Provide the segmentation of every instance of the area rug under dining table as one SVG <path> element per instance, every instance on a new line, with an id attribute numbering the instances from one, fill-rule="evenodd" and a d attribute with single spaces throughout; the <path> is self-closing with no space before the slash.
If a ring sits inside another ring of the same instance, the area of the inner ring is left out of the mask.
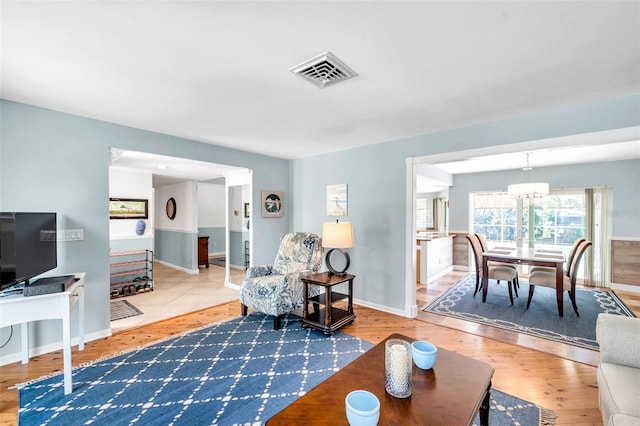
<path id="1" fill-rule="evenodd" d="M 370 343 L 338 331 L 328 337 L 314 330 L 302 328 L 298 317 L 291 315 L 282 320 L 282 330 L 273 330 L 271 317 L 257 313 L 253 313 L 181 334 L 146 346 L 75 368 L 73 372 L 73 393 L 64 396 L 62 375 L 58 374 L 19 385 L 19 423 L 55 425 L 96 424 L 192 425 L 207 424 L 230 425 L 262 425 L 272 416 L 372 347 Z M 491 425 L 525 425 L 553 424 L 555 414 L 529 402 L 497 390 L 491 390 Z M 336 423 L 346 423 L 345 413 L 336 413 Z"/>
<path id="2" fill-rule="evenodd" d="M 635 315 L 613 291 L 577 288 L 576 294 L 579 316 L 575 314 L 568 296 L 565 291 L 564 298 L 564 317 L 558 315 L 555 289 L 537 286 L 529 309 L 526 308 L 529 286 L 526 281 L 520 279 L 519 297 L 514 297 L 514 305 L 510 304 L 506 282 L 499 284 L 494 280 L 489 280 L 487 299 L 483 304 L 481 291 L 473 297 L 475 285 L 475 275 L 470 273 L 434 301 L 423 309 L 425 311 L 538 337 L 597 351 L 599 347 L 596 338 L 596 322 L 598 314 L 607 313 L 635 317 Z"/>

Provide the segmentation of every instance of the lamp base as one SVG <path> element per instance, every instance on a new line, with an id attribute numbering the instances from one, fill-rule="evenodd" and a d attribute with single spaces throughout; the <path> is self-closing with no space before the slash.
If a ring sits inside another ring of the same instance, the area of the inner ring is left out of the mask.
<path id="1" fill-rule="evenodd" d="M 350 265 L 350 258 L 347 252 L 342 249 L 332 248 L 326 254 L 325 258 L 325 262 L 326 266 L 330 273 L 335 275 L 342 276 L 346 275 L 346 271 Z M 345 258 L 345 264 L 343 270 L 336 270 L 331 264 L 330 259 L 331 255 L 334 250 L 338 250 L 338 251 L 342 252 Z"/>

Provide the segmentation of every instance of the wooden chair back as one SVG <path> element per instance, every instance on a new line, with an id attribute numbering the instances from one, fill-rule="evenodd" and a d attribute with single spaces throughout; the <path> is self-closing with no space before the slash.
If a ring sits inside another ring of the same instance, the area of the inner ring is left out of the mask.
<path id="1" fill-rule="evenodd" d="M 480 275 L 482 268 L 482 254 L 483 252 L 478 239 L 477 235 L 473 234 L 467 234 L 466 237 L 470 244 L 474 254 L 474 258 L 475 264 L 476 274 Z"/>
<path id="2" fill-rule="evenodd" d="M 475 235 L 478 241 L 481 248 L 482 252 L 484 252 L 488 250 L 488 245 L 485 236 L 481 233 L 476 233 Z"/>
<path id="3" fill-rule="evenodd" d="M 580 244 L 587 240 L 584 238 L 578 238 L 574 243 L 571 249 L 568 254 L 567 261 L 567 274 L 568 274 L 570 267 L 570 266 Z"/>
<path id="4" fill-rule="evenodd" d="M 577 278 L 577 273 L 578 267 L 583 256 L 586 251 L 592 244 L 590 241 L 584 240 L 579 245 L 572 260 L 568 270 L 570 279 L 571 279 L 571 283 L 572 291 L 575 287 L 575 283 Z"/>

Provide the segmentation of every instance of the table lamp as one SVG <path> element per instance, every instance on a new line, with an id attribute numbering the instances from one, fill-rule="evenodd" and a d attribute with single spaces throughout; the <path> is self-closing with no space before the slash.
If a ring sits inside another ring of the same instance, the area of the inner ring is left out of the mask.
<path id="1" fill-rule="evenodd" d="M 340 223 L 337 219 L 336 222 L 328 222 L 323 224 L 322 242 L 322 246 L 330 249 L 326 254 L 325 261 L 327 268 L 332 274 L 339 275 L 345 275 L 347 270 L 350 265 L 350 258 L 348 254 L 344 249 L 354 247 L 354 236 L 352 223 L 348 222 Z M 344 268 L 341 270 L 336 270 L 331 264 L 330 259 L 331 255 L 334 250 L 338 250 L 343 253 L 345 260 Z"/>

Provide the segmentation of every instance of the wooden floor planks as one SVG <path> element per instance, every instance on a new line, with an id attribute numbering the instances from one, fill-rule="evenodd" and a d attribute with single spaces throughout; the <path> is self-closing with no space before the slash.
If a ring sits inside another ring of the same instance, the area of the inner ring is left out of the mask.
<path id="1" fill-rule="evenodd" d="M 376 344 L 390 334 L 397 332 L 418 339 L 426 339 L 441 347 L 487 362 L 495 368 L 494 387 L 552 410 L 558 414 L 557 425 L 600 425 L 602 421 L 598 406 L 595 363 L 598 355 L 585 350 L 578 351 L 561 344 L 552 344 L 515 333 L 496 332 L 488 327 L 467 323 L 456 323 L 437 315 L 421 313 L 418 319 L 410 319 L 355 305 L 356 318 L 354 323 L 340 330 Z M 240 315 L 239 303 L 232 302 L 134 329 L 119 332 L 112 336 L 87 343 L 84 352 L 73 351 L 74 366 L 146 344 L 201 326 Z M 58 351 L 33 358 L 26 366 L 18 363 L 0 367 L 0 425 L 17 425 L 18 393 L 9 386 L 58 371 L 62 368 L 62 352 Z M 465 273 L 453 272 L 431 284 L 418 287 L 418 305 L 422 306 L 432 300 L 460 279 Z M 637 316 L 640 312 L 640 294 L 617 292 Z"/>

